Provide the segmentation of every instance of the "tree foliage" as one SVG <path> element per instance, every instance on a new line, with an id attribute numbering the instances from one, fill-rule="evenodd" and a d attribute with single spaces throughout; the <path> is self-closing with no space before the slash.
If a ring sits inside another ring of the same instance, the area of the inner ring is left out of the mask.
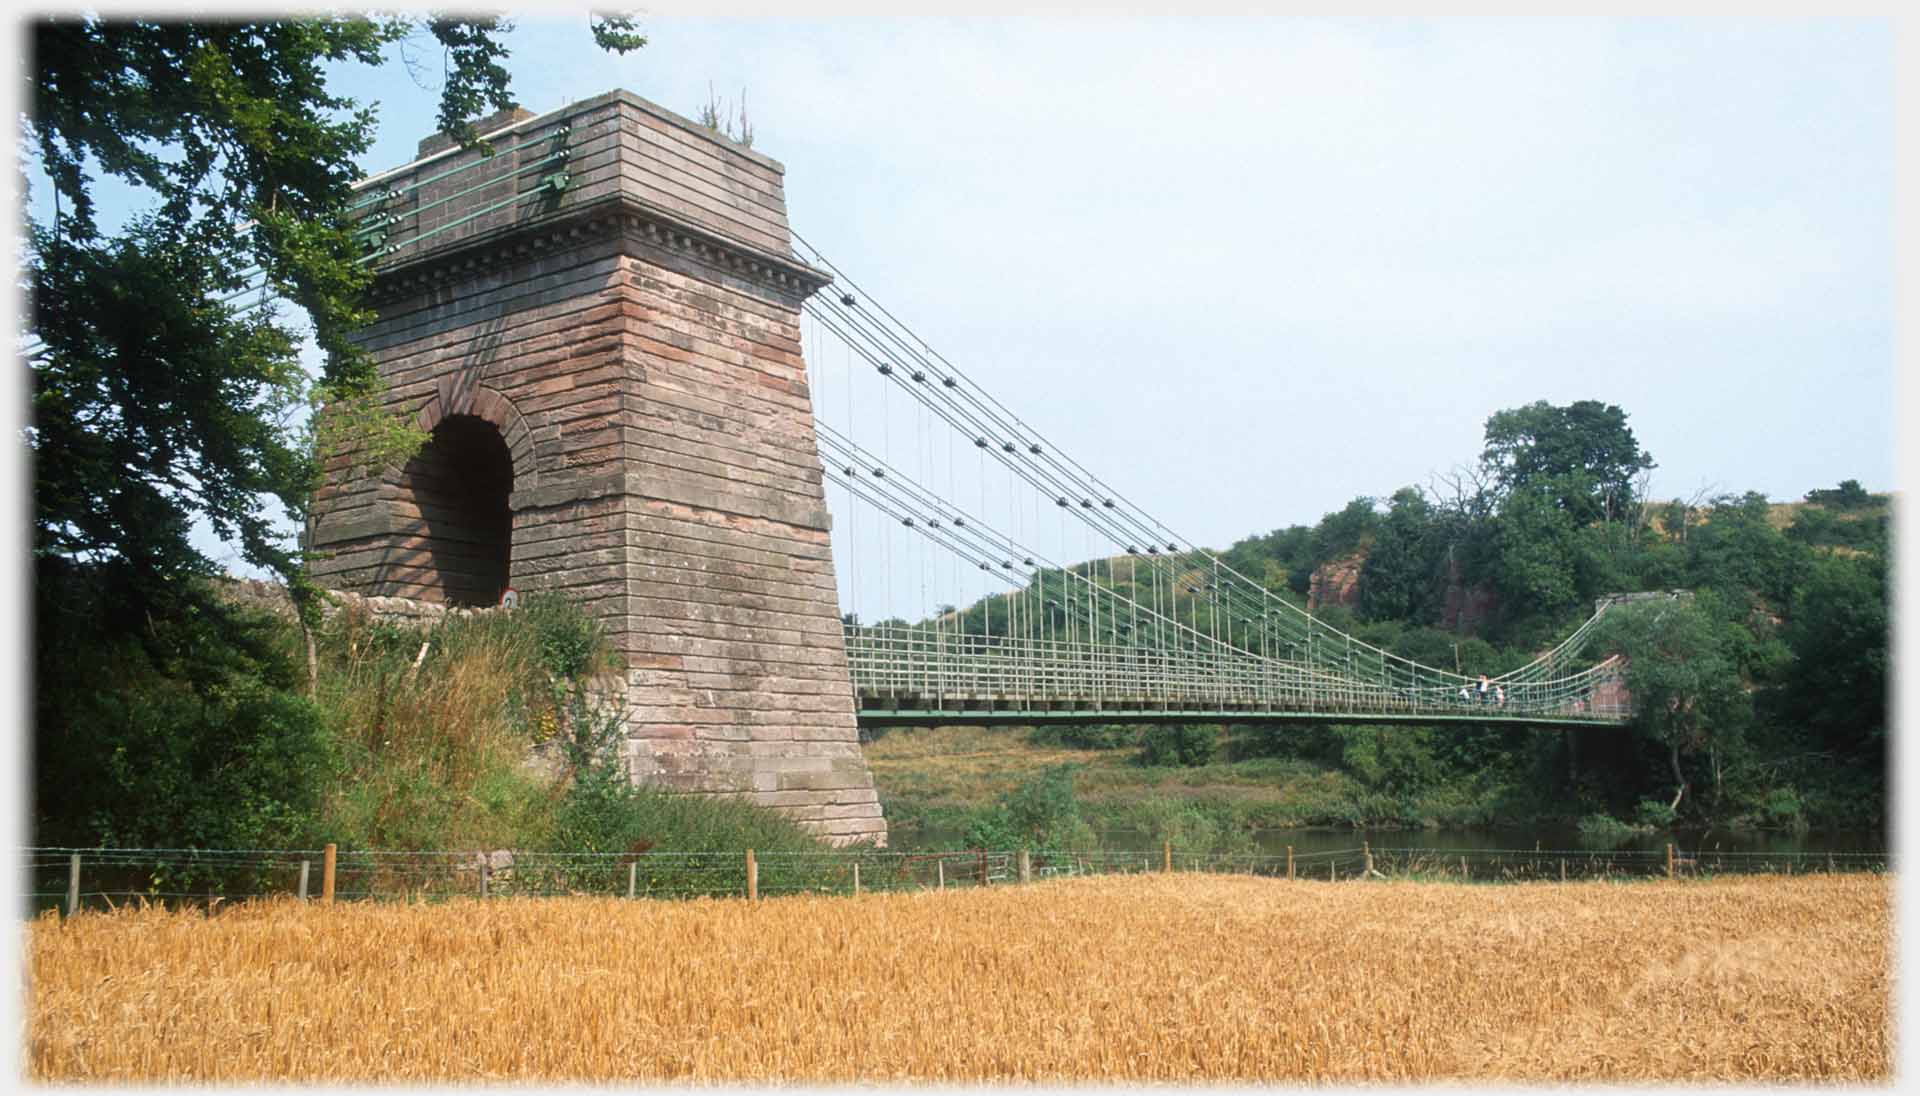
<path id="1" fill-rule="evenodd" d="M 316 479 L 315 455 L 296 421 L 309 396 L 344 407 L 368 402 L 378 386 L 373 368 L 348 337 L 367 318 L 360 301 L 370 275 L 357 260 L 347 207 L 375 128 L 374 111 L 330 89 L 328 75 L 341 62 L 379 65 L 385 48 L 411 33 L 409 20 L 366 17 L 163 21 L 74 15 L 31 22 L 31 88 L 24 118 L 27 146 L 51 183 L 51 215 L 30 219 L 26 262 L 34 409 L 29 441 L 36 470 L 35 551 L 88 560 L 123 559 L 149 595 L 209 565 L 186 537 L 195 519 L 236 541 L 246 561 L 299 583 L 300 561 L 293 537 Z M 425 23 L 448 59 L 437 115 L 442 129 L 466 143 L 474 117 L 513 105 L 497 18 L 434 16 Z M 115 179 L 135 204 L 128 225 L 102 225 L 96 191 L 101 179 Z M 594 16 L 594 39 L 621 52 L 644 45 L 628 15 Z M 300 313 L 240 307 L 257 281 Z M 308 378 L 297 354 L 307 328 L 324 357 L 319 378 Z"/>
<path id="2" fill-rule="evenodd" d="M 1608 811 L 1649 824 L 1710 817 L 1766 826 L 1820 818 L 1876 819 L 1885 761 L 1887 503 L 1852 481 L 1812 492 L 1783 533 L 1780 508 L 1756 492 L 1677 500 L 1663 506 L 1641 496 L 1650 464 L 1618 408 L 1583 400 L 1565 408 L 1539 402 L 1490 417 L 1484 465 L 1437 479 L 1432 491 L 1403 486 L 1381 505 L 1365 496 L 1309 525 L 1294 525 L 1239 540 L 1220 555 L 1232 569 L 1288 599 L 1306 593 L 1314 570 L 1358 553 L 1363 559 L 1356 604 L 1317 606 L 1321 622 L 1424 665 L 1471 674 L 1513 670 L 1565 637 L 1606 593 L 1681 589 L 1694 593 L 1692 605 L 1645 635 L 1616 618 L 1610 643 L 1642 649 L 1631 681 L 1654 697 L 1637 734 L 1581 741 L 1496 727 L 1387 738 L 1369 732 L 1236 730 L 1231 743 L 1234 758 L 1280 757 L 1336 766 L 1413 817 L 1419 789 L 1471 778 L 1537 783 L 1538 810 Z M 1174 740 L 1157 730 L 1159 755 L 1175 759 Z"/>
<path id="3" fill-rule="evenodd" d="M 1501 492 L 1541 492 L 1577 523 L 1622 517 L 1634 499 L 1634 476 L 1655 466 L 1651 454 L 1643 453 L 1620 407 L 1584 399 L 1563 407 L 1541 401 L 1519 408 L 1497 412 L 1487 421 L 1481 462 Z"/>
<path id="4" fill-rule="evenodd" d="M 1857 480 L 1849 479 L 1843 481 L 1834 489 L 1816 489 L 1808 492 L 1806 500 L 1810 503 L 1843 511 L 1859 510 L 1872 504 L 1872 497 Z"/>
<path id="5" fill-rule="evenodd" d="M 1784 638 L 1793 658 L 1783 675 L 1780 705 L 1785 719 L 1805 727 L 1822 747 L 1842 754 L 1884 762 L 1889 683 L 1888 664 L 1889 615 L 1884 567 L 1877 560 L 1832 556 L 1817 561 L 1796 596 Z"/>
<path id="6" fill-rule="evenodd" d="M 1181 724 L 1148 728 L 1140 737 L 1139 763 L 1150 766 L 1193 767 L 1207 764 L 1216 757 L 1221 729 L 1214 725 L 1191 725 Z"/>
<path id="7" fill-rule="evenodd" d="M 261 654 L 256 627 L 223 606 L 204 580 L 218 569 L 190 540 L 197 522 L 237 546 L 244 561 L 281 577 L 312 624 L 318 615 L 295 537 L 318 479 L 322 446 L 373 438 L 390 455 L 419 438 L 379 412 L 379 384 L 370 360 L 352 344 L 370 274 L 358 261 L 347 208 L 374 132 L 375 113 L 328 85 L 341 64 L 376 65 L 414 26 L 406 18 L 154 19 L 74 14 L 29 22 L 29 87 L 23 115 L 25 154 L 48 181 L 28 225 L 21 283 L 26 292 L 32 417 L 25 439 L 34 472 L 36 679 L 37 822 L 74 840 L 241 840 L 235 819 L 300 815 L 313 725 L 277 659 Z M 473 117 L 511 105 L 498 19 L 433 16 L 426 24 L 448 59 L 438 118 L 455 138 L 470 140 Z M 65 769 L 110 772 L 111 803 L 96 808 L 70 792 Z M 644 44 L 627 15 L 594 17 L 594 39 L 621 52 Z M 103 671 L 86 698 L 60 696 L 69 679 L 50 652 Z M 308 335 L 323 355 L 318 375 L 310 377 L 299 356 Z M 247 305 L 257 288 L 291 307 Z"/>
<path id="8" fill-rule="evenodd" d="M 1425 494 L 1415 487 L 1403 487 L 1389 498 L 1387 514 L 1381 520 L 1361 574 L 1359 612 L 1367 620 L 1431 621 L 1437 612 L 1445 578 L 1442 570 L 1447 543 Z"/>
<path id="9" fill-rule="evenodd" d="M 69 17 L 32 24 L 33 83 L 26 137 L 52 182 L 55 214 L 28 227 L 27 280 L 31 327 L 44 345 L 32 356 L 36 552 L 125 561 L 145 592 L 208 566 L 186 537 L 196 516 L 237 541 L 248 562 L 291 575 L 299 563 L 286 531 L 264 517 L 263 496 L 299 512 L 312 465 L 288 427 L 307 389 L 293 323 L 224 301 L 259 271 L 273 288 L 305 311 L 326 361 L 323 384 L 344 395 L 371 389 L 371 370 L 348 344 L 366 275 L 353 260 L 344 211 L 357 156 L 371 144 L 372 115 L 326 90 L 325 66 L 347 58 L 373 64 L 399 28 L 363 19 L 250 23 L 160 23 Z M 100 174 L 116 177 L 153 203 L 122 232 L 103 231 L 93 191 Z"/>
<path id="10" fill-rule="evenodd" d="M 1703 608 L 1685 600 L 1663 600 L 1616 607 L 1601 619 L 1595 643 L 1597 650 L 1617 654 L 1625 660 L 1625 683 L 1635 702 L 1634 727 L 1667 750 L 1676 787 L 1672 807 L 1678 807 L 1690 786 L 1681 764 L 1682 757 L 1712 747 L 1725 749 L 1737 740 L 1751 713 L 1751 700 L 1744 687 L 1723 626 Z"/>

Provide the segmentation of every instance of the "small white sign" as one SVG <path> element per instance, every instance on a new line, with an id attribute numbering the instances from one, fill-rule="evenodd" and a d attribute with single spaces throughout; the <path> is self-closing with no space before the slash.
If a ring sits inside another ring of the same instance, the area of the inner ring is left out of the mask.
<path id="1" fill-rule="evenodd" d="M 517 591 L 511 587 L 507 587 L 501 596 L 499 605 L 503 608 L 510 609 L 516 608 L 518 601 Z"/>

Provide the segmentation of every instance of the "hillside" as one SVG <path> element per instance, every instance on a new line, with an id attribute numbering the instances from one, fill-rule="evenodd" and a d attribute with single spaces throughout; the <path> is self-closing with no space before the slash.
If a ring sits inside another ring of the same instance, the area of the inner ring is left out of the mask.
<path id="1" fill-rule="evenodd" d="M 1648 722 L 1574 750 L 1565 736 L 1489 728 L 1449 731 L 1355 727 L 1229 727 L 894 730 L 868 744 L 869 763 L 898 841 L 912 842 L 916 831 L 950 838 L 994 818 L 1040 771 L 1071 765 L 1078 815 L 1097 829 L 1164 826 L 1169 811 L 1204 817 L 1217 841 L 1246 828 L 1300 825 L 1566 824 L 1596 816 L 1656 827 L 1685 822 L 1743 829 L 1875 826 L 1885 821 L 1886 553 L 1894 498 L 1846 484 L 1778 504 L 1756 494 L 1720 496 L 1691 507 L 1675 499 L 1632 505 L 1644 524 L 1599 519 L 1579 525 L 1544 492 L 1442 506 L 1409 487 L 1382 503 L 1363 497 L 1316 523 L 1243 538 L 1219 555 L 1241 574 L 1267 576 L 1329 625 L 1428 666 L 1497 674 L 1524 664 L 1587 618 L 1597 597 L 1643 590 L 1689 589 L 1695 663 L 1721 676 L 1711 717 L 1680 732 Z M 1103 565 L 1072 570 L 1125 593 L 1129 568 Z M 987 606 L 978 603 L 949 620 L 977 632 Z"/>

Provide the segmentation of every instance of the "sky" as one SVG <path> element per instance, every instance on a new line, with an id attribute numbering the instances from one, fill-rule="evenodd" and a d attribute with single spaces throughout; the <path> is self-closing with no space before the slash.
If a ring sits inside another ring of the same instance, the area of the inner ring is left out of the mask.
<path id="1" fill-rule="evenodd" d="M 1477 458 L 1489 415 L 1538 400 L 1616 403 L 1657 465 L 1650 489 L 1657 498 L 1755 490 L 1781 502 L 1852 477 L 1875 491 L 1895 486 L 1893 27 L 1885 20 L 1127 19 L 643 19 L 650 45 L 623 58 L 592 47 L 584 15 L 521 19 L 507 39 L 515 95 L 536 114 L 619 87 L 691 117 L 712 97 L 746 106 L 758 150 L 783 163 L 790 223 L 926 341 L 1066 451 L 1190 541 L 1217 547 L 1439 477 Z M 431 124 L 438 53 L 423 34 L 408 65 L 342 70 L 338 88 L 381 107 L 381 137 L 362 165 L 372 172 L 408 161 Z M 845 366 L 814 361 L 829 396 Z"/>

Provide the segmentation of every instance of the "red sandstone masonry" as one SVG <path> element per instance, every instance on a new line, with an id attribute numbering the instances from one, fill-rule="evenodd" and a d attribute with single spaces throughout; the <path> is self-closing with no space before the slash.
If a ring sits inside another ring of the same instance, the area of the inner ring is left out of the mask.
<path id="1" fill-rule="evenodd" d="M 375 293 L 380 319 L 362 338 L 389 381 L 392 405 L 429 429 L 452 415 L 471 415 L 496 425 L 513 465 L 510 582 L 521 591 L 557 590 L 588 600 L 628 657 L 629 736 L 622 753 L 634 778 L 700 794 L 746 794 L 836 841 L 885 837 L 885 825 L 857 739 L 800 335 L 799 303 L 826 280 L 791 257 L 779 165 L 636 97 L 618 91 L 518 125 L 500 149 L 571 126 L 566 169 L 576 177 L 555 202 L 514 203 L 419 245 L 405 245 L 381 266 Z M 481 566 L 486 545 L 439 543 L 433 537 L 474 525 L 447 502 L 414 499 L 410 485 L 453 492 L 459 475 L 443 469 L 353 477 L 347 460 L 332 461 L 310 540 L 333 555 L 314 569 L 331 586 L 445 597 L 443 566 Z M 526 167 L 547 150 L 545 143 L 474 171 L 513 174 L 473 194 L 419 214 L 422 225 L 447 224 L 503 195 L 527 194 L 553 166 Z M 464 151 L 380 179 L 392 187 L 478 158 Z M 391 204 L 406 211 L 462 189 L 457 175 Z"/>

